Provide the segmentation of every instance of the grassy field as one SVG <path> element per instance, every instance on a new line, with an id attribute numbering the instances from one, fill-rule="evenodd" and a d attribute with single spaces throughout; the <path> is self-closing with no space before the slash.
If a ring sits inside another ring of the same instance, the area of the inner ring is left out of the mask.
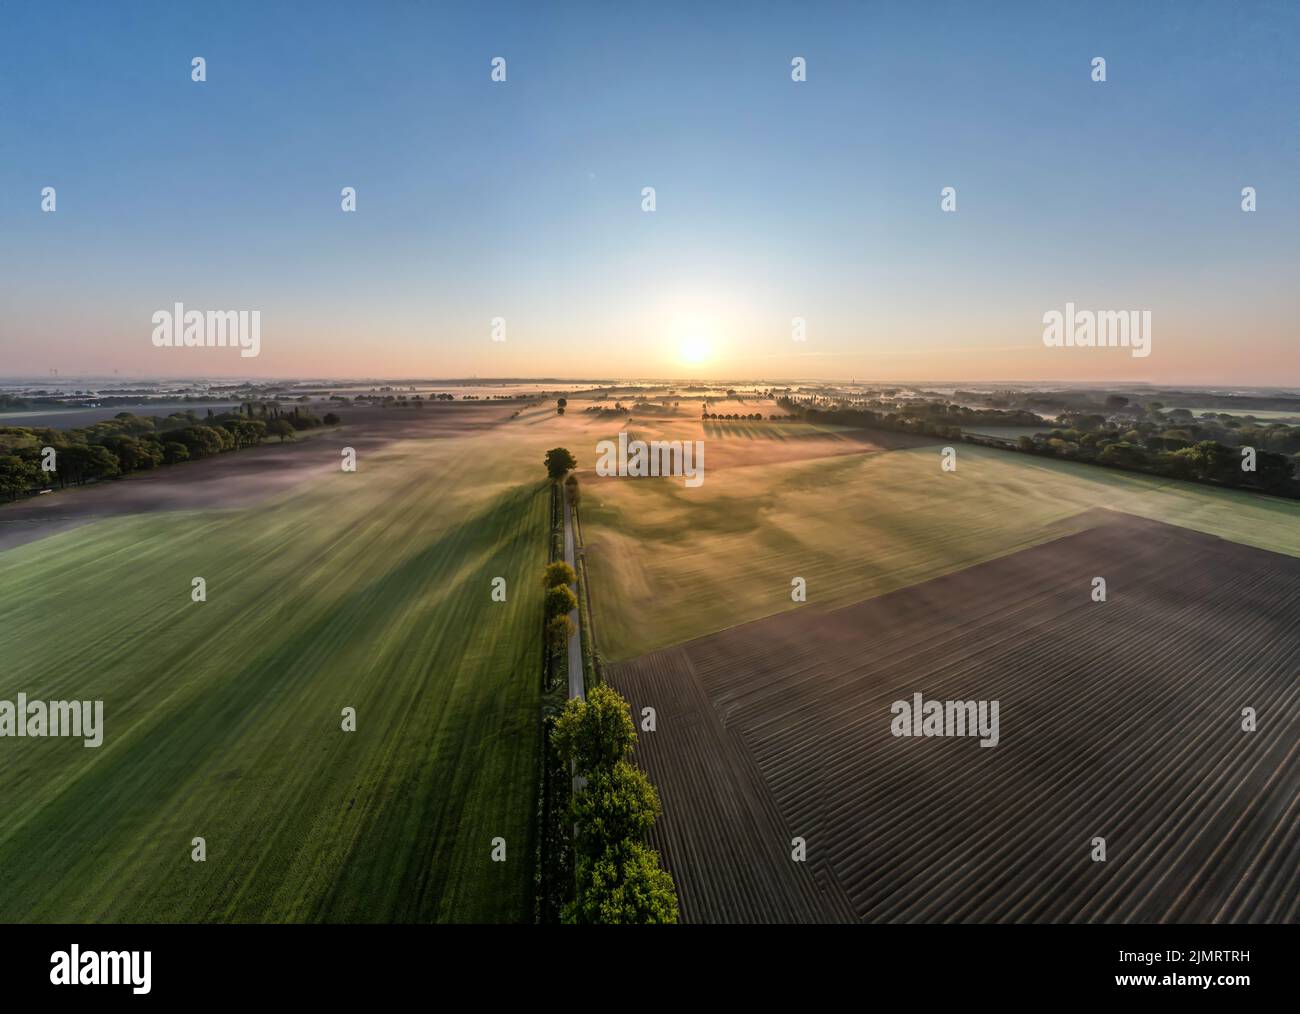
<path id="1" fill-rule="evenodd" d="M 539 684 L 540 573 L 546 554 L 547 496 L 537 442 L 492 432 L 480 436 L 405 441 L 362 454 L 357 474 L 338 472 L 255 508 L 159 514 L 104 520 L 0 554 L 1 698 L 104 700 L 106 739 L 98 750 L 69 739 L 0 739 L 0 921 L 524 921 L 531 917 Z M 508 603 L 490 602 L 490 580 L 507 577 Z M 191 578 L 206 578 L 207 602 L 190 602 Z M 191 862 L 191 838 L 206 838 L 207 862 Z M 507 840 L 507 862 L 490 862 L 491 840 Z M 357 732 L 340 731 L 344 707 L 357 710 Z"/>
<path id="2" fill-rule="evenodd" d="M 583 517 L 601 649 L 609 660 L 621 660 L 793 607 L 790 582 L 797 576 L 807 580 L 807 602 L 822 608 L 861 600 L 1038 544 L 1068 531 L 1068 520 L 1098 506 L 1164 521 L 1261 548 L 1300 556 L 1300 503 L 959 444 L 957 472 L 942 473 L 938 446 L 708 470 L 703 486 L 692 490 L 673 480 L 589 479 Z M 725 439 L 707 439 L 707 461 L 725 457 Z M 747 439 L 751 461 L 779 443 Z"/>

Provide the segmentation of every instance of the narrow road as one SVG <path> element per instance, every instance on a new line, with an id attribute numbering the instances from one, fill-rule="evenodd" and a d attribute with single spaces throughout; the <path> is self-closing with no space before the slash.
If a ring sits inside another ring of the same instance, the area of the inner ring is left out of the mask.
<path id="1" fill-rule="evenodd" d="M 574 632 L 568 639 L 568 666 L 569 698 L 584 698 L 584 680 L 580 630 L 580 610 L 575 608 L 569 615 Z M 565 561 L 577 572 L 575 556 L 575 541 L 573 520 L 568 487 L 562 484 L 564 508 L 564 551 Z M 572 586 L 576 595 L 578 591 L 577 586 Z"/>

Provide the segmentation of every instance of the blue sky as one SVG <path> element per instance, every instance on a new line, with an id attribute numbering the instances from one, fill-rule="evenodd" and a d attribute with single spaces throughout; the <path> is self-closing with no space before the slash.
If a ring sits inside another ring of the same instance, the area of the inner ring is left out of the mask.
<path id="1" fill-rule="evenodd" d="M 0 52 L 0 262 L 7 292 L 0 324 L 0 373 L 185 375 L 670 376 L 1149 380 L 1180 383 L 1300 385 L 1300 70 L 1300 4 L 592 4 L 376 4 L 9 4 Z M 243 360 L 225 350 L 157 350 L 149 343 L 151 313 L 179 301 L 197 309 L 261 308 L 262 356 Z M 1152 309 L 1153 354 L 1043 348 L 1041 315 L 1070 301 L 1099 309 Z M 706 364 L 683 364 L 677 350 L 688 339 L 711 349 Z M 41 187 L 57 187 L 58 212 L 40 212 Z M 357 187 L 357 213 L 339 210 L 341 187 Z M 957 188 L 957 213 L 939 211 L 941 187 Z M 1257 187 L 1259 211 L 1240 211 L 1240 189 Z M 506 317 L 508 341 L 490 342 L 489 320 Z M 808 59 L 808 81 L 790 81 L 791 57 Z M 790 341 L 791 317 L 807 319 L 808 341 Z M 1107 58 L 1107 82 L 1089 80 L 1092 57 Z M 507 58 L 508 81 L 490 81 L 492 57 Z M 207 59 L 207 81 L 190 81 L 191 57 Z M 656 187 L 657 211 L 641 212 L 641 187 Z"/>

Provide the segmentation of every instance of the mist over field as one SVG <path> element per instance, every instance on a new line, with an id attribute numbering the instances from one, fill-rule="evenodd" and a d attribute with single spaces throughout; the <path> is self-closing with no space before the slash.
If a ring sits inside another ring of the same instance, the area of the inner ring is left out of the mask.
<path id="1" fill-rule="evenodd" d="M 164 1002 L 382 1004 L 397 989 L 507 1006 L 513 987 L 537 1003 L 590 1002 L 607 974 L 634 1000 L 655 1002 L 673 975 L 741 945 L 747 961 L 713 976 L 734 1004 L 793 988 L 905 984 L 927 1000 L 1159 992 L 1175 1008 L 1189 990 L 1251 1002 L 1287 978 L 1300 902 L 1300 345 L 1296 309 L 1300 6 L 1262 2 L 654 4 L 495 4 L 17 0 L 0 37 L 0 756 L 0 979 L 13 1002 L 156 995 Z M 572 926 L 652 926 L 606 962 Z"/>

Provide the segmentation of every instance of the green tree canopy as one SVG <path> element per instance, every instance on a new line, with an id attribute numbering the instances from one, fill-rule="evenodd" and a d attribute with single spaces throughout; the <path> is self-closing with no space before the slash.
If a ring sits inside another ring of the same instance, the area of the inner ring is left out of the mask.
<path id="1" fill-rule="evenodd" d="M 629 754 L 635 742 L 636 735 L 628 704 L 617 692 L 607 685 L 599 684 L 589 691 L 585 700 L 578 698 L 569 700 L 556 722 L 554 740 L 561 757 L 575 764 L 577 773 L 590 779 L 599 771 L 609 771 Z"/>
<path id="2" fill-rule="evenodd" d="M 544 573 L 544 587 L 549 588 L 570 585 L 576 583 L 577 577 L 573 568 L 565 561 L 555 561 L 548 565 Z"/>
<path id="3" fill-rule="evenodd" d="M 549 476 L 553 479 L 561 479 L 567 471 L 577 467 L 577 461 L 567 448 L 558 447 L 547 451 L 545 458 L 545 463 Z"/>
<path id="4" fill-rule="evenodd" d="M 627 760 L 620 760 L 609 770 L 597 770 L 590 776 L 584 790 L 575 795 L 573 805 L 574 818 L 578 829 L 577 844 L 581 853 L 593 861 L 625 840 L 643 841 L 648 831 L 662 811 L 658 794 L 644 773 Z"/>
<path id="5" fill-rule="evenodd" d="M 564 650 L 567 645 L 569 639 L 575 631 L 575 627 L 567 614 L 553 616 L 548 622 L 546 628 L 547 645 L 550 651 L 557 652 Z"/>
<path id="6" fill-rule="evenodd" d="M 585 886 L 576 900 L 565 908 L 564 921 L 570 923 L 621 924 L 675 924 L 678 920 L 678 908 L 672 876 L 660 867 L 658 853 L 635 841 L 625 841 L 593 862 L 580 862 L 579 878 Z"/>
<path id="7" fill-rule="evenodd" d="M 548 618 L 567 614 L 577 607 L 578 603 L 575 595 L 571 589 L 563 584 L 549 588 L 545 594 L 545 611 Z"/>
<path id="8" fill-rule="evenodd" d="M 107 449 L 98 445 L 75 444 L 71 446 L 58 449 L 56 457 L 56 473 L 61 481 L 83 484 L 90 479 L 100 479 L 120 474 L 120 468 L 117 458 Z"/>
<path id="9" fill-rule="evenodd" d="M 0 459 L 0 493 L 8 495 L 12 500 L 40 483 L 41 474 L 37 466 L 15 455 L 2 455 Z"/>

